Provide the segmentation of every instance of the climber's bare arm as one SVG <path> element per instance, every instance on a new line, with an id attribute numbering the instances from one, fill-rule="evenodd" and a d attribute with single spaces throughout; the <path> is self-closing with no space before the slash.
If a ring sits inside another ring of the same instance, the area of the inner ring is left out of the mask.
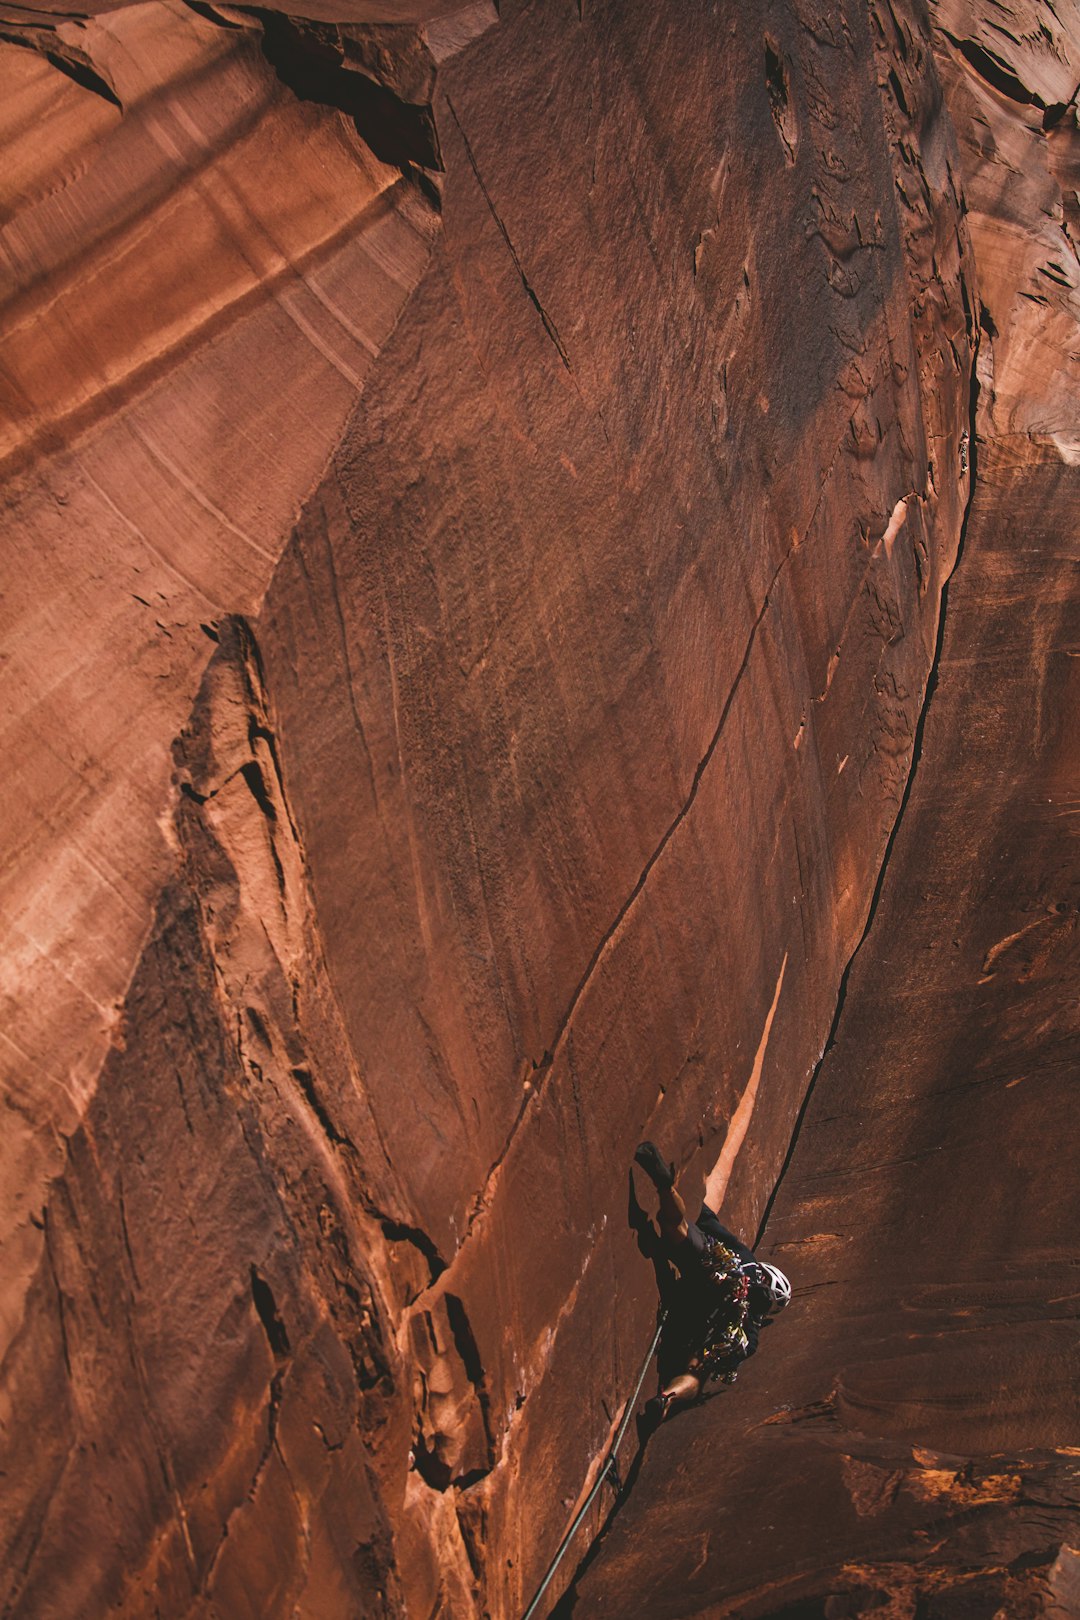
<path id="1" fill-rule="evenodd" d="M 670 1248 L 676 1247 L 689 1235 L 685 1205 L 675 1185 L 674 1166 L 665 1161 L 654 1143 L 643 1141 L 635 1152 L 635 1162 L 640 1165 L 656 1187 L 659 1202 L 658 1219 L 662 1241 Z"/>
<path id="2" fill-rule="evenodd" d="M 685 1205 L 675 1186 L 658 1189 L 659 1208 L 658 1217 L 661 1236 L 666 1245 L 674 1247 L 687 1237 L 688 1231 Z"/>

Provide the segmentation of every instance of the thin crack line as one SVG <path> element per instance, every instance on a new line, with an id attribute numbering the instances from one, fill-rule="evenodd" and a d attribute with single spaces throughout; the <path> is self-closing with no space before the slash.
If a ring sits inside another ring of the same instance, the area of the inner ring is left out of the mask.
<path id="1" fill-rule="evenodd" d="M 706 770 L 717 749 L 742 678 L 748 666 L 759 630 L 769 606 L 778 580 L 797 546 L 791 544 L 777 565 L 749 634 L 743 656 L 730 688 L 714 733 L 696 768 L 687 796 L 644 866 L 633 888 L 597 945 L 556 1028 L 553 1041 L 533 1067 L 541 1080 L 526 1095 L 510 1128 L 502 1149 L 492 1164 L 472 1207 L 458 1253 L 486 1208 L 491 1183 L 507 1156 L 531 1106 L 545 1094 L 546 1082 L 583 994 L 601 959 L 643 890 L 650 875 L 694 805 Z"/>
<path id="2" fill-rule="evenodd" d="M 759 1248 L 780 1186 L 791 1162 L 813 1090 L 825 1059 L 834 1044 L 843 1008 L 850 971 L 874 920 L 896 836 L 902 821 L 920 760 L 926 719 L 937 684 L 945 631 L 949 588 L 961 562 L 977 485 L 977 458 L 976 413 L 979 390 L 976 366 L 979 346 L 977 325 L 976 342 L 972 356 L 969 437 L 971 459 L 968 495 L 954 562 L 941 594 L 937 637 L 922 710 L 915 729 L 911 769 L 895 822 L 884 852 L 865 927 L 841 979 L 836 1010 L 824 1051 L 816 1067 L 796 1121 L 788 1151 L 765 1209 L 753 1247 Z M 645 1453 L 642 1447 L 635 1460 L 621 1494 L 574 1573 L 564 1596 L 575 1594 L 578 1580 L 596 1557 L 613 1519 L 633 1485 Z M 769 589 L 774 588 L 779 569 Z M 761 619 L 760 614 L 751 639 Z M 780 568 L 788 561 L 785 555 Z M 768 594 L 762 612 L 768 604 Z M 576 1607 L 572 1598 L 570 1608 Z"/>
<path id="3" fill-rule="evenodd" d="M 555 324 L 548 315 L 527 276 L 505 225 L 482 178 L 470 143 L 451 100 L 447 95 L 447 105 L 460 134 L 470 166 L 492 217 L 501 234 L 522 284 L 523 288 L 538 314 L 546 332 L 567 371 L 572 372 L 572 366 Z"/>
<path id="4" fill-rule="evenodd" d="M 707 747 L 697 766 L 686 798 L 643 868 L 637 882 L 597 946 L 573 994 L 549 1049 L 536 1067 L 545 1071 L 551 1067 L 582 995 L 600 959 L 643 889 L 649 876 L 696 801 L 705 772 L 717 749 L 738 689 L 749 663 L 758 632 L 769 607 L 776 584 L 795 547 L 791 545 L 777 565 L 749 634 L 743 656 L 724 703 L 718 723 Z"/>
<path id="5" fill-rule="evenodd" d="M 761 1245 L 776 1199 L 793 1159 L 819 1076 L 830 1053 L 835 1046 L 853 968 L 875 922 L 897 837 L 905 820 L 905 815 L 921 762 L 926 721 L 937 689 L 946 628 L 949 592 L 962 560 L 977 486 L 977 412 L 979 389 L 977 366 L 980 343 L 976 324 L 976 339 L 972 355 L 969 416 L 969 489 L 953 566 L 942 586 L 934 655 L 928 675 L 923 705 L 915 728 L 910 767 L 898 810 L 884 850 L 863 930 L 841 976 L 834 1014 L 824 1048 L 812 1075 L 796 1118 L 786 1154 L 763 1212 L 753 1247 L 757 1249 Z"/>
<path id="6" fill-rule="evenodd" d="M 843 447 L 842 438 L 820 485 L 811 517 L 799 539 L 791 543 L 774 571 L 748 638 L 743 657 L 728 694 L 716 730 L 695 771 L 687 797 L 643 869 L 631 893 L 598 944 L 555 1031 L 551 1045 L 532 1066 L 540 1081 L 526 1092 L 499 1151 L 476 1194 L 458 1248 L 447 1272 L 452 1272 L 458 1256 L 488 1206 L 492 1181 L 505 1161 L 532 1105 L 546 1093 L 546 1082 L 574 1014 L 589 981 L 605 951 L 645 886 L 647 879 L 695 801 L 705 771 L 717 747 L 741 679 L 749 663 L 756 637 L 779 579 L 793 553 L 806 540 L 816 522 L 833 469 Z M 974 484 L 974 457 L 968 504 Z M 434 1284 L 416 1297 L 423 1300 Z M 943 589 L 942 614 L 945 596 Z"/>

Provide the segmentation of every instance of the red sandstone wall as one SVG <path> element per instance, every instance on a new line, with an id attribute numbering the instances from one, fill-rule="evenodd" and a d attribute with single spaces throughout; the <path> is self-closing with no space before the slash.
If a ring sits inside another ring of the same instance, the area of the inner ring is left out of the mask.
<path id="1" fill-rule="evenodd" d="M 1076 449 L 1080 415 L 1076 238 L 1080 18 L 1074 5 L 934 5 L 934 49 L 957 131 L 976 267 L 981 329 L 975 485 L 913 779 L 870 929 L 854 961 L 842 1006 L 764 1233 L 762 1252 L 792 1272 L 796 1297 L 733 1393 L 663 1428 L 651 1441 L 634 1489 L 558 1614 L 660 1620 L 722 1615 L 757 1620 L 810 1616 L 1065 1618 L 1080 1613 L 1076 1294 L 1080 1224 L 1076 1180 L 1077 921 L 1080 879 L 1074 826 L 1080 795 Z"/>
<path id="2" fill-rule="evenodd" d="M 11 208 L 10 660 L 13 854 L 3 869 L 11 943 L 5 1271 L 5 1598 L 10 1614 L 513 1614 L 539 1573 L 647 1343 L 654 1288 L 627 1224 L 626 1164 L 646 1131 L 693 1169 L 716 1156 L 780 990 L 750 1134 L 724 1210 L 753 1230 L 782 1160 L 899 803 L 965 503 L 973 304 L 955 153 L 921 13 L 889 7 L 588 5 L 463 15 L 432 39 L 349 36 L 407 111 L 397 148 L 333 73 L 295 80 L 341 37 L 270 39 L 306 101 L 274 77 L 253 19 L 155 4 L 97 18 L 78 38 L 121 108 L 14 44 L 0 61 L 56 144 L 28 155 Z"/>

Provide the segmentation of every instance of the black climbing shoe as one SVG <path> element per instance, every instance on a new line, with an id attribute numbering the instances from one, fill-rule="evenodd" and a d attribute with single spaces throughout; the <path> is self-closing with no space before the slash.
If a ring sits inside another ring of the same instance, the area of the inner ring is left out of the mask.
<path id="1" fill-rule="evenodd" d="M 675 1179 L 674 1167 L 664 1160 L 655 1144 L 650 1141 L 644 1141 L 638 1147 L 634 1155 L 635 1161 L 644 1171 L 658 1189 L 673 1187 Z"/>
<path id="2" fill-rule="evenodd" d="M 654 1432 L 666 1418 L 673 1397 L 659 1394 L 647 1401 L 638 1422 L 639 1439 L 643 1439 Z"/>

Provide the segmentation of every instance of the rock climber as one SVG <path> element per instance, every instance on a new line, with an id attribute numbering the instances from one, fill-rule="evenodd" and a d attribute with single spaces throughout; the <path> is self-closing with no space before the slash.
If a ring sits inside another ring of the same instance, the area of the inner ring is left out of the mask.
<path id="1" fill-rule="evenodd" d="M 689 1221 L 683 1199 L 676 1188 L 674 1166 L 665 1161 L 655 1144 L 647 1140 L 638 1146 L 634 1159 L 655 1185 L 659 1201 L 658 1220 L 662 1252 L 674 1263 L 679 1275 L 671 1293 L 659 1357 L 660 1391 L 646 1406 L 646 1426 L 655 1427 L 675 1409 L 697 1400 L 709 1378 L 732 1384 L 740 1364 L 757 1350 L 759 1330 L 791 1300 L 791 1283 L 778 1268 L 757 1260 L 752 1251 L 721 1223 L 716 1212 L 704 1202 L 696 1221 Z"/>

